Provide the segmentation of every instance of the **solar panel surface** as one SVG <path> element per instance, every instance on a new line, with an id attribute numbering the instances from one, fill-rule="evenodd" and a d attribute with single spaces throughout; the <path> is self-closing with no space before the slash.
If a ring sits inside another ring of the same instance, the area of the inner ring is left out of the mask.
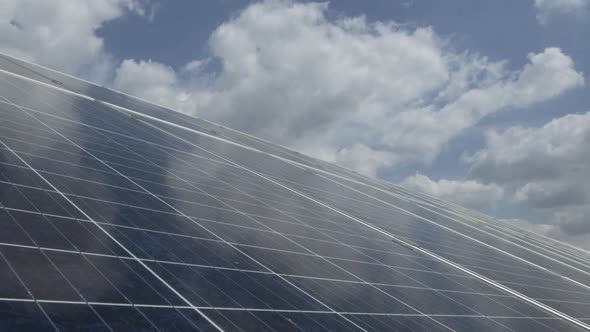
<path id="1" fill-rule="evenodd" d="M 0 57 L 0 331 L 74 330 L 237 331 L 577 331 L 590 330 L 590 258 L 588 252 L 501 223 L 478 213 L 340 168 L 265 141 L 43 68 L 4 55 Z"/>

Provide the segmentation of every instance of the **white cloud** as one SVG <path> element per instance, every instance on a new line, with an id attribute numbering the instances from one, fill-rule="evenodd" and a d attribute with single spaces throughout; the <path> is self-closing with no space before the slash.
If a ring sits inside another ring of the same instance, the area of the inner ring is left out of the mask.
<path id="1" fill-rule="evenodd" d="M 472 163 L 470 174 L 474 178 L 501 183 L 516 181 L 547 180 L 558 179 L 569 174 L 588 174 L 590 165 L 590 112 L 583 114 L 572 114 L 553 120 L 539 128 L 527 128 L 516 126 L 503 131 L 491 130 L 486 135 L 486 147 L 466 159 Z"/>
<path id="2" fill-rule="evenodd" d="M 518 72 L 507 71 L 503 62 L 493 62 L 478 55 L 454 52 L 429 26 L 412 29 L 390 22 L 369 22 L 363 17 L 344 17 L 330 20 L 326 15 L 327 3 L 298 4 L 285 1 L 268 1 L 251 5 L 215 30 L 210 39 L 211 58 L 223 64 L 216 76 L 202 77 L 203 65 L 211 59 L 198 60 L 172 76 L 170 71 L 162 71 L 163 79 L 144 80 L 140 73 L 133 86 L 128 62 L 118 70 L 118 74 L 127 76 L 125 85 L 116 86 L 133 94 L 249 132 L 313 155 L 369 174 L 403 163 L 433 161 L 449 140 L 487 115 L 500 111 L 526 107 L 556 96 L 569 89 L 584 84 L 582 74 L 577 72 L 571 59 L 558 48 L 549 48 L 540 53 L 528 55 L 529 63 Z M 191 76 L 187 69 L 197 63 L 198 73 Z M 135 62 L 136 65 L 161 67 L 161 64 Z M 157 92 L 146 86 L 146 82 L 154 82 Z"/>
<path id="3" fill-rule="evenodd" d="M 199 72 L 207 65 L 208 61 L 204 60 L 193 60 L 185 65 L 182 70 L 185 72 L 194 73 L 198 73 Z"/>
<path id="4" fill-rule="evenodd" d="M 391 165 L 393 156 L 389 153 L 384 151 L 375 150 L 363 144 L 357 144 L 359 143 L 351 145 L 353 146 L 343 148 L 335 152 L 335 155 L 332 155 L 333 151 L 314 154 L 324 156 L 325 159 L 336 160 L 341 164 L 345 165 L 361 173 L 375 177 L 377 177 L 377 171 L 384 166 Z M 314 152 L 313 148 L 308 148 L 308 150 Z"/>
<path id="5" fill-rule="evenodd" d="M 491 182 L 517 185 L 513 201 L 522 207 L 536 209 L 540 214 L 543 222 L 552 226 L 551 231 L 553 236 L 566 239 L 570 242 L 585 238 L 590 231 L 590 184 L 586 179 L 590 179 L 590 112 L 582 114 L 571 114 L 553 120 L 539 128 L 513 127 L 501 132 L 495 130 L 487 133 L 487 146 L 467 159 L 472 163 L 471 174 L 473 178 Z"/>
<path id="6" fill-rule="evenodd" d="M 401 182 L 401 185 L 409 189 L 418 191 L 471 208 L 478 209 L 487 209 L 495 207 L 498 202 L 503 198 L 504 190 L 500 186 L 493 184 L 483 184 L 473 180 L 461 181 L 442 179 L 438 181 L 434 181 L 422 174 L 416 173 L 416 175 L 408 177 Z"/>
<path id="7" fill-rule="evenodd" d="M 579 15 L 587 10 L 590 3 L 590 1 L 586 0 L 535 0 L 534 5 L 537 12 L 537 18 L 541 24 L 546 24 L 548 20 L 551 16 L 556 14 L 561 15 Z"/>
<path id="8" fill-rule="evenodd" d="M 169 105 L 174 109 L 178 109 L 185 98 L 176 73 L 171 67 L 152 61 L 144 61 L 124 60 L 117 69 L 113 86 L 115 89 L 125 91 L 141 91 L 140 95 L 147 96 L 152 100 L 166 100 Z"/>
<path id="9" fill-rule="evenodd" d="M 139 14 L 146 13 L 141 1 L 129 0 L 79 0 L 75 1 L 63 0 L 50 1 L 28 0 L 3 0 L 0 4 L 0 51 L 14 56 L 72 74 L 89 74 L 95 80 L 106 79 L 110 71 L 111 75 L 115 65 L 110 57 L 104 53 L 103 40 L 95 34 L 96 30 L 106 22 L 122 16 L 127 11 L 132 11 Z"/>
<path id="10" fill-rule="evenodd" d="M 408 151 L 417 155 L 407 157 L 433 159 L 438 155 L 443 144 L 463 130 L 472 126 L 485 116 L 500 111 L 526 107 L 546 100 L 560 94 L 566 90 L 584 84 L 583 75 L 574 70 L 572 60 L 557 48 L 549 48 L 538 54 L 528 54 L 530 62 L 519 72 L 509 75 L 486 86 L 465 90 L 454 100 L 439 108 L 431 106 L 399 113 L 389 119 L 391 131 L 383 137 L 385 142 L 395 148 L 407 146 Z"/>
<path id="11" fill-rule="evenodd" d="M 579 179 L 574 179 L 570 178 L 564 179 L 561 178 L 557 180 L 545 181 L 532 181 L 517 189 L 514 195 L 514 200 L 519 204 L 526 207 L 541 208 L 548 208 L 565 207 L 579 205 L 583 205 L 588 203 L 589 189 L 587 185 L 579 184 Z"/>
<path id="12" fill-rule="evenodd" d="M 156 12 L 161 4 L 155 3 L 150 0 L 126 0 L 122 3 L 128 10 L 135 13 L 140 16 L 147 18 L 151 22 L 153 22 Z"/>

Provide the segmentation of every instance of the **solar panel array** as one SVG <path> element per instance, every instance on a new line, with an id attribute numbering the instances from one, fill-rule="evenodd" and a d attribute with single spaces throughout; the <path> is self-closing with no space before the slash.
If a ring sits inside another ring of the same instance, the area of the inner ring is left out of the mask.
<path id="1" fill-rule="evenodd" d="M 84 330 L 113 331 L 527 331 L 582 331 L 590 329 L 590 254 L 586 251 L 507 225 L 473 211 L 361 175 L 219 125 L 195 118 L 4 55 L 0 57 L 0 331 Z"/>

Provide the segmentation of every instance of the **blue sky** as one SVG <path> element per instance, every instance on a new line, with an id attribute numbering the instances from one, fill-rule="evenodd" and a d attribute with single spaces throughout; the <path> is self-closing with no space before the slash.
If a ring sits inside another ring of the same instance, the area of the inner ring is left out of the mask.
<path id="1" fill-rule="evenodd" d="M 590 237 L 590 183 L 581 180 L 590 177 L 590 95 L 586 74 L 590 72 L 590 0 L 458 1 L 381 0 L 365 1 L 342 0 L 322 3 L 307 1 L 186 1 L 114 0 L 38 2 L 6 0 L 0 6 L 0 51 L 98 82 L 186 112 L 222 123 L 350 168 L 472 207 L 528 228 L 586 247 Z"/>

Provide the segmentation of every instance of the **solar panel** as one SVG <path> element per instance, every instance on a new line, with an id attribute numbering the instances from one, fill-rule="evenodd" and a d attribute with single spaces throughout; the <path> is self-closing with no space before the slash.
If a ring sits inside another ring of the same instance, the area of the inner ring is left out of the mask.
<path id="1" fill-rule="evenodd" d="M 358 174 L 236 131 L 4 55 L 0 59 L 0 329 L 8 331 L 74 330 L 121 331 L 267 331 L 590 331 L 590 257 L 585 251 L 511 226 L 455 205 Z"/>

